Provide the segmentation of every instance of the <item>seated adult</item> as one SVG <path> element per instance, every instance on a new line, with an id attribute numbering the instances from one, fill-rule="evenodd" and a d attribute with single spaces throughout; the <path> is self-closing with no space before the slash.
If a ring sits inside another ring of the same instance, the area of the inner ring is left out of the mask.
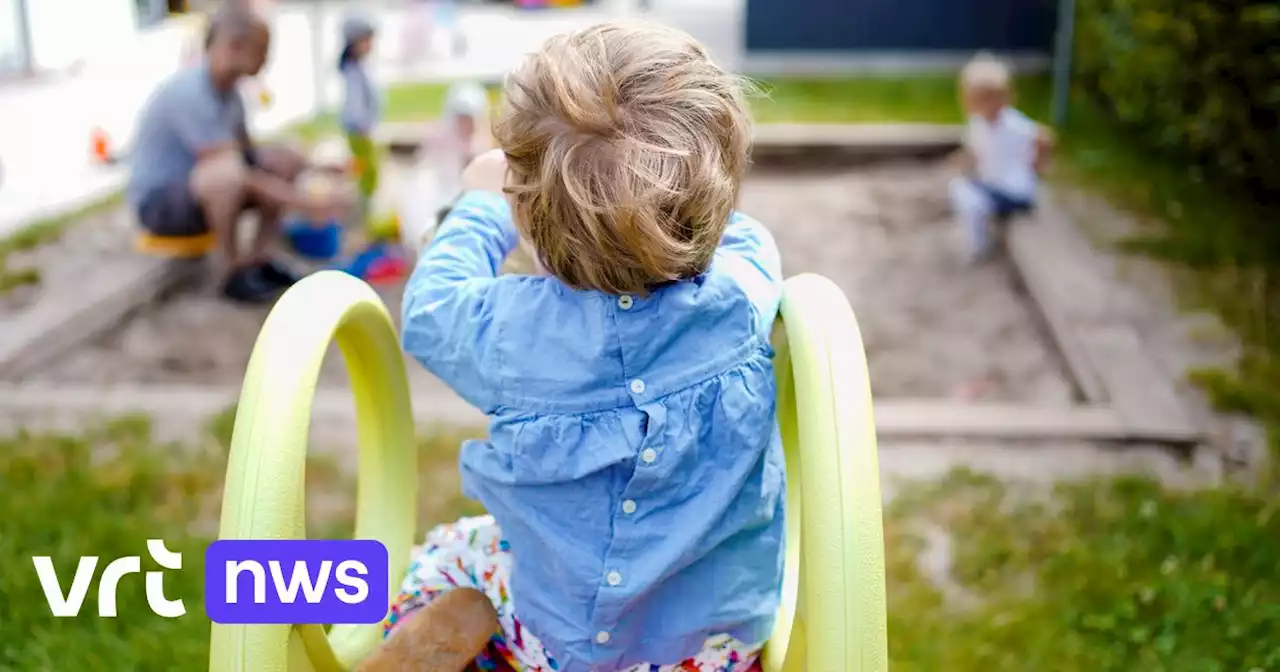
<path id="1" fill-rule="evenodd" d="M 188 237 L 212 233 L 227 263 L 221 291 L 230 299 L 246 302 L 269 301 L 298 278 L 288 267 L 269 256 L 279 237 L 281 217 L 289 210 L 300 210 L 320 218 L 346 210 L 342 194 L 307 196 L 293 186 L 307 162 L 298 153 L 285 148 L 254 145 L 247 130 L 245 109 L 237 85 L 242 79 L 256 76 L 265 64 L 270 42 L 270 30 L 261 16 L 243 7 L 231 6 L 211 19 L 206 52 L 200 63 L 184 69 L 162 82 L 142 109 L 130 158 L 131 170 L 127 193 L 142 226 L 154 237 Z M 256 210 L 259 226 L 247 250 L 241 247 L 238 229 L 243 211 Z"/>

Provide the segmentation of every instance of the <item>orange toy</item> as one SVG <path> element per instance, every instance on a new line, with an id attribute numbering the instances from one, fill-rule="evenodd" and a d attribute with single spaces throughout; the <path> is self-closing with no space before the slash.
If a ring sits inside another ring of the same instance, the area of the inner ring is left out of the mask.
<path id="1" fill-rule="evenodd" d="M 116 163 L 116 158 L 110 147 L 110 140 L 105 131 L 95 126 L 90 132 L 90 136 L 91 154 L 94 160 L 100 164 L 109 165 Z"/>

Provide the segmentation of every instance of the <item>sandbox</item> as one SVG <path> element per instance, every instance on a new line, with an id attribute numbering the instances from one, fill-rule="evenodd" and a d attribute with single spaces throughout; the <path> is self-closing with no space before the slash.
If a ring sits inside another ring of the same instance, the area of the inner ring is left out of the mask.
<path id="1" fill-rule="evenodd" d="M 765 223 L 776 236 L 787 275 L 811 271 L 835 280 L 853 304 L 865 338 L 876 397 L 940 398 L 949 397 L 1056 405 L 1072 404 L 1072 389 L 1055 353 L 1042 336 L 1035 315 L 1005 262 L 997 260 L 982 266 L 965 266 L 946 200 L 947 169 L 942 163 L 915 160 L 850 166 L 805 167 L 794 162 L 756 168 L 743 187 L 741 209 Z M 104 335 L 71 349 L 37 370 L 24 373 L 19 380 L 93 384 L 190 384 L 224 386 L 238 384 L 266 309 L 237 307 L 222 302 L 210 288 L 153 302 Z M 345 374 L 334 352 L 322 375 L 321 386 L 342 386 Z M 442 392 L 440 384 L 416 365 L 411 367 L 413 386 L 423 392 Z M 387 286 L 380 290 L 393 314 L 398 313 L 401 286 Z M 395 164 L 388 168 L 387 184 L 397 183 Z"/>

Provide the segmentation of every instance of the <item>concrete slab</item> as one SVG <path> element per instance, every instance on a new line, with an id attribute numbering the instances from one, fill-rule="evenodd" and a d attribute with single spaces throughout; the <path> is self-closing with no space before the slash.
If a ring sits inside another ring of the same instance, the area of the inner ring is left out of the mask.
<path id="1" fill-rule="evenodd" d="M 1171 433 L 1161 426 L 1137 427 L 1107 407 L 1040 407 L 1005 404 L 964 404 L 941 400 L 888 399 L 876 402 L 875 415 L 880 440 L 956 438 L 966 439 L 1044 441 L 1102 441 L 1184 444 L 1191 436 Z M 127 414 L 144 414 L 197 428 L 213 416 L 233 406 L 240 394 L 240 387 L 169 384 L 100 386 L 33 382 L 20 385 L 0 384 L 0 418 L 8 425 L 20 420 L 42 426 L 73 426 L 77 423 Z M 414 418 L 421 427 L 440 425 L 481 426 L 485 421 L 484 415 L 454 395 L 425 391 L 414 393 Z M 354 436 L 354 407 L 347 389 L 321 387 L 313 401 L 312 437 Z"/>

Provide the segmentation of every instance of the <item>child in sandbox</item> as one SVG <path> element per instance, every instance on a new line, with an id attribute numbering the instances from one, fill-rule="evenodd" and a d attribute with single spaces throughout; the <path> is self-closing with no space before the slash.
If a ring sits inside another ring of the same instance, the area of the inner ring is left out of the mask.
<path id="1" fill-rule="evenodd" d="M 963 175 L 953 180 L 950 186 L 952 204 L 963 228 L 969 262 L 977 262 L 987 257 L 991 249 L 990 228 L 993 220 L 1000 220 L 1033 209 L 1039 180 L 1047 166 L 1053 142 L 1051 133 L 1012 106 L 1011 76 L 1006 66 L 990 56 L 979 55 L 962 69 L 960 81 L 962 103 L 968 119 L 964 147 L 960 153 Z"/>
<path id="2" fill-rule="evenodd" d="M 744 672 L 756 662 L 780 603 L 784 548 L 785 469 L 776 415 L 777 395 L 769 336 L 783 295 L 780 253 L 766 228 L 734 210 L 749 159 L 752 131 L 741 80 L 713 64 L 703 46 L 684 33 L 662 26 L 604 24 L 550 39 L 506 80 L 506 105 L 493 126 L 497 148 L 476 158 L 462 175 L 463 195 L 440 225 L 404 290 L 402 329 L 404 350 L 491 418 L 488 440 L 465 442 L 460 458 L 463 491 L 491 513 L 435 528 L 418 551 L 386 623 L 389 639 L 359 670 L 458 672 L 474 660 L 480 670 L 500 665 L 529 672 L 643 671 Z M 546 271 L 539 275 L 497 275 L 522 238 L 530 242 Z"/>
<path id="3" fill-rule="evenodd" d="M 415 250 L 425 244 L 462 189 L 461 174 L 471 160 L 494 146 L 490 131 L 490 103 L 488 93 L 480 83 L 465 80 L 453 83 L 446 92 L 442 117 L 430 130 L 424 139 L 422 150 L 404 188 L 405 196 L 399 217 L 406 243 Z"/>

